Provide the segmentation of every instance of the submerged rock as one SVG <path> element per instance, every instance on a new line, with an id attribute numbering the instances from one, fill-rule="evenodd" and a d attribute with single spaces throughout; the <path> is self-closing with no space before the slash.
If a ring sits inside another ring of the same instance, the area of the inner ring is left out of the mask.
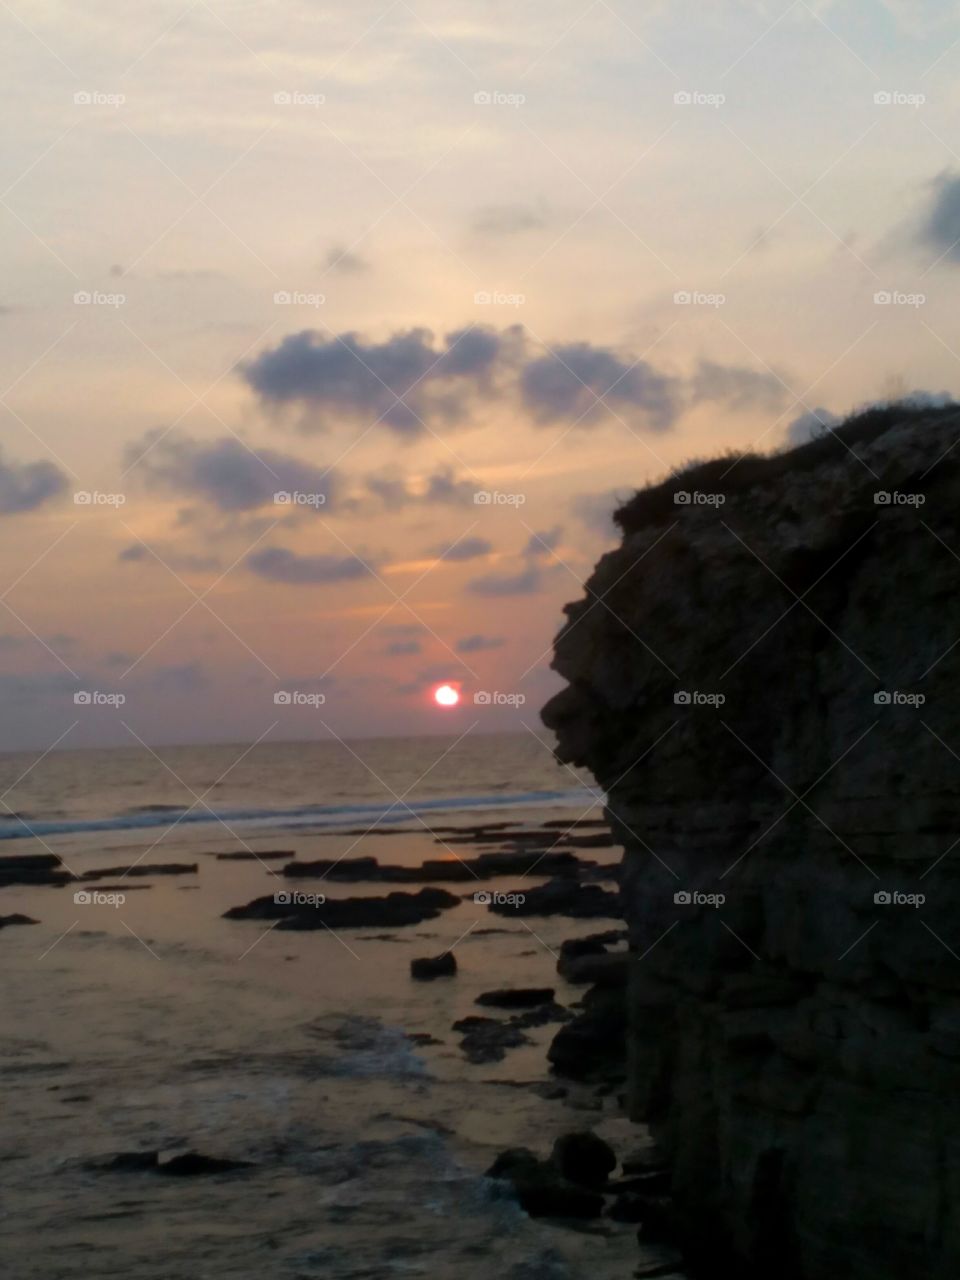
<path id="1" fill-rule="evenodd" d="M 455 1022 L 451 1029 L 461 1033 L 461 1050 L 470 1062 L 477 1065 L 503 1060 L 508 1049 L 531 1043 L 522 1028 L 511 1021 L 506 1021 L 475 1015 L 470 1015 Z"/>
<path id="2" fill-rule="evenodd" d="M 177 875 L 196 874 L 198 870 L 198 863 L 170 863 L 157 864 L 141 863 L 124 866 L 116 866 L 91 870 L 82 874 L 81 881 L 94 881 L 113 876 L 126 877 L 140 877 L 164 875 Z"/>
<path id="3" fill-rule="evenodd" d="M 487 908 L 497 914 L 522 916 L 559 914 L 579 919 L 600 918 L 618 918 L 622 912 L 619 895 L 594 884 L 583 885 L 576 879 L 558 878 L 538 887 L 523 886 L 511 891 L 493 896 Z"/>
<path id="4" fill-rule="evenodd" d="M 567 1181 L 550 1161 L 542 1161 L 531 1151 L 525 1148 L 514 1148 L 501 1153 L 486 1172 L 487 1177 L 506 1181 L 510 1183 L 522 1208 L 532 1217 L 562 1217 L 585 1219 L 596 1218 L 602 1214 L 604 1202 L 603 1196 Z"/>
<path id="5" fill-rule="evenodd" d="M 556 1140 L 552 1151 L 551 1160 L 564 1178 L 580 1185 L 595 1188 L 602 1188 L 617 1165 L 617 1158 L 611 1146 L 590 1130 L 563 1135 Z"/>
<path id="6" fill-rule="evenodd" d="M 0 929 L 13 925 L 37 925 L 39 921 L 20 913 L 14 913 L 4 916 L 0 916 Z"/>
<path id="7" fill-rule="evenodd" d="M 483 993 L 476 998 L 475 1003 L 482 1005 L 508 1009 L 526 1009 L 553 1002 L 555 993 L 553 988 L 514 988 L 495 990 Z"/>
<path id="8" fill-rule="evenodd" d="M 457 971 L 457 964 L 454 954 L 448 951 L 443 953 L 436 957 L 413 958 L 410 963 L 411 976 L 415 979 L 422 980 L 431 980 L 441 977 L 454 976 Z"/>
<path id="9" fill-rule="evenodd" d="M 60 856 L 53 854 L 1 854 L 0 859 L 0 887 L 17 884 L 33 884 L 62 885 L 74 880 L 73 874 L 63 868 Z"/>
<path id="10" fill-rule="evenodd" d="M 245 905 L 228 909 L 222 918 L 234 919 L 279 920 L 278 930 L 304 930 L 376 927 L 396 927 L 417 924 L 436 917 L 443 910 L 459 905 L 459 899 L 446 891 L 436 888 L 425 888 L 414 894 L 395 892 L 380 898 L 369 897 L 327 898 L 313 903 L 298 901 L 298 895 L 292 893 L 262 896 Z M 309 899 L 311 895 L 303 893 L 302 898 Z"/>

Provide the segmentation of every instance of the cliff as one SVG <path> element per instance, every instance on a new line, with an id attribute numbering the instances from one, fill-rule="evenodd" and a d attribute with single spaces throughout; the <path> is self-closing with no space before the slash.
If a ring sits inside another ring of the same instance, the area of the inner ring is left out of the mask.
<path id="1" fill-rule="evenodd" d="M 896 406 L 859 416 L 810 444 L 777 456 L 715 459 L 638 494 L 617 515 L 623 543 L 600 560 L 556 641 L 554 666 L 569 684 L 542 712 L 563 760 L 589 768 L 606 792 L 612 829 L 624 848 L 623 889 L 631 946 L 629 1072 L 632 1114 L 650 1123 L 667 1153 L 684 1244 L 715 1265 L 724 1254 L 747 1275 L 814 1280 L 954 1279 L 960 1267 L 960 918 L 960 411 Z"/>

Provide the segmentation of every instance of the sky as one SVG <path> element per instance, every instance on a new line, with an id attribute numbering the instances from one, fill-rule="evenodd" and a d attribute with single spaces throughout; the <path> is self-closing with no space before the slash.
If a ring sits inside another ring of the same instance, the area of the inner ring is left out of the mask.
<path id="1" fill-rule="evenodd" d="M 0 309 L 0 750 L 498 731 L 529 723 L 560 681 L 549 669 L 552 636 L 614 532 L 609 516 L 619 500 L 683 462 L 731 448 L 777 449 L 858 406 L 907 391 L 951 396 L 960 386 L 954 300 L 960 271 L 960 14 L 956 5 L 907 0 L 845 2 L 514 3 L 200 0 L 136 5 L 14 0 L 0 8 L 6 101 L 0 201 L 4 263 Z M 431 693 L 443 681 L 461 690 L 458 707 L 438 708 Z"/>

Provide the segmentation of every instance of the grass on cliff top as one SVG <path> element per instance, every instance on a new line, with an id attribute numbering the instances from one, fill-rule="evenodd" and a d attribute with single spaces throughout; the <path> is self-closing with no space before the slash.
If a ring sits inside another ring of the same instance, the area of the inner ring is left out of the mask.
<path id="1" fill-rule="evenodd" d="M 694 460 L 674 470 L 666 479 L 640 490 L 614 513 L 614 521 L 626 535 L 646 525 L 666 522 L 676 516 L 675 492 L 683 490 L 710 493 L 739 494 L 759 485 L 769 485 L 788 473 L 806 472 L 854 451 L 858 445 L 869 443 L 893 426 L 960 420 L 960 404 L 955 402 L 941 407 L 920 406 L 907 400 L 888 403 L 856 411 L 835 427 L 825 430 L 806 443 L 767 454 L 731 451 L 709 460 Z"/>

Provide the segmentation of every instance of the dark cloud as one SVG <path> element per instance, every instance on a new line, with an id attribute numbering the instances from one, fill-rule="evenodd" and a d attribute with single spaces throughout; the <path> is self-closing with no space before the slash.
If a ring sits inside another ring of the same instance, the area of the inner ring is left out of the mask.
<path id="1" fill-rule="evenodd" d="M 556 526 L 549 530 L 535 532 L 530 536 L 523 553 L 526 557 L 536 557 L 549 555 L 559 545 L 562 534 L 562 526 Z"/>
<path id="2" fill-rule="evenodd" d="M 391 643 L 385 648 L 384 653 L 388 656 L 392 657 L 416 654 L 421 653 L 421 643 L 417 640 L 399 640 Z"/>
<path id="3" fill-rule="evenodd" d="M 402 437 L 411 438 L 424 431 L 476 423 L 496 402 L 522 412 L 538 426 L 577 424 L 587 428 L 621 419 L 628 427 L 667 431 L 690 405 L 705 400 L 719 401 L 734 409 L 763 408 L 783 402 L 784 391 L 774 374 L 704 361 L 692 377 L 667 374 L 627 352 L 585 341 L 566 342 L 544 351 L 518 324 L 501 330 L 477 325 L 449 333 L 438 343 L 427 328 L 399 332 L 382 342 L 369 342 L 352 332 L 330 337 L 311 330 L 289 335 L 239 368 L 244 379 L 267 407 L 299 409 L 304 430 L 325 430 L 344 420 L 368 427 L 380 423 Z M 386 502 L 402 503 L 406 493 L 400 481 L 386 477 L 378 482 Z"/>
<path id="4" fill-rule="evenodd" d="M 953 262 L 960 262 L 960 174 L 943 173 L 933 182 L 933 194 L 920 229 L 920 238 L 922 242 L 935 250 L 941 257 Z"/>
<path id="5" fill-rule="evenodd" d="M 700 363 L 691 383 L 693 400 L 720 403 L 731 410 L 742 411 L 757 409 L 773 411 L 783 404 L 788 393 L 782 381 L 772 373 L 735 366 L 727 366 L 704 360 Z"/>
<path id="6" fill-rule="evenodd" d="M 515 574 L 503 574 L 493 573 L 468 581 L 467 590 L 476 595 L 492 597 L 531 595 L 540 591 L 542 584 L 542 575 L 540 569 L 534 564 L 530 564 L 525 568 Z"/>
<path id="7" fill-rule="evenodd" d="M 323 495 L 325 502 L 316 506 L 304 505 L 296 508 L 301 511 L 325 510 L 335 489 L 336 482 L 332 472 L 290 455 L 270 449 L 251 449 L 234 437 L 226 436 L 210 441 L 201 441 L 157 428 L 127 449 L 127 466 L 138 466 L 148 485 L 203 499 L 224 513 L 238 513 L 274 505 L 274 495 L 279 492 Z"/>
<path id="8" fill-rule="evenodd" d="M 547 227 L 549 221 L 545 205 L 535 206 L 520 204 L 490 204 L 478 209 L 472 220 L 471 227 L 474 233 L 484 236 L 497 237 L 509 236 L 533 230 L 541 230 Z"/>
<path id="9" fill-rule="evenodd" d="M 409 478 L 397 472 L 384 472 L 368 475 L 363 482 L 368 492 L 380 500 L 388 510 L 397 510 L 414 505 L 441 505 L 462 506 L 473 505 L 477 487 L 475 482 L 464 479 L 457 479 L 451 468 L 440 468 L 418 484 L 411 482 Z"/>
<path id="10" fill-rule="evenodd" d="M 274 547 L 253 552 L 245 559 L 246 567 L 262 578 L 276 582 L 301 585 L 322 584 L 355 580 L 368 576 L 371 572 L 371 567 L 357 556 L 302 556 L 285 548 Z"/>
<path id="11" fill-rule="evenodd" d="M 22 464 L 4 461 L 0 451 L 0 515 L 16 514 L 36 509 L 50 499 L 64 492 L 67 486 L 67 478 L 63 471 L 51 462 L 44 461 Z"/>
<path id="12" fill-rule="evenodd" d="M 413 329 L 400 332 L 383 342 L 369 342 L 352 332 L 327 337 L 312 330 L 286 336 L 275 349 L 267 350 L 241 366 L 242 376 L 266 404 L 275 407 L 298 406 L 306 412 L 301 424 L 307 430 L 325 430 L 343 418 L 362 421 L 365 426 L 378 421 L 401 436 L 416 436 L 428 425 L 453 425 L 467 420 L 474 397 L 491 391 L 491 381 L 519 338 L 519 331 L 472 327 L 447 334 L 438 347 L 428 329 Z"/>
<path id="13" fill-rule="evenodd" d="M 629 422 L 638 420 L 657 431 L 671 426 L 680 412 L 682 401 L 682 385 L 679 380 L 660 373 L 645 362 L 619 356 L 613 350 L 583 342 L 560 344 L 546 354 L 531 360 L 523 367 L 519 382 L 521 401 L 537 423 L 546 425 L 565 421 L 587 427 L 616 413 Z"/>
<path id="14" fill-rule="evenodd" d="M 193 662 L 185 664 L 174 665 L 157 668 L 151 675 L 150 683 L 157 690 L 170 693 L 189 693 L 206 687 L 209 683 L 206 672 L 201 663 Z"/>
<path id="15" fill-rule="evenodd" d="M 177 572 L 208 572 L 222 567 L 221 559 L 213 555 L 192 553 L 166 543 L 153 544 L 149 546 L 141 542 L 136 542 L 121 549 L 117 557 L 120 562 L 131 563 L 151 563 L 160 566 L 165 566 Z"/>
<path id="16" fill-rule="evenodd" d="M 362 274 L 370 269 L 370 263 L 360 255 L 342 246 L 333 246 L 326 255 L 323 266 L 328 270 L 347 275 Z"/>
<path id="17" fill-rule="evenodd" d="M 427 550 L 426 555 L 439 557 L 454 562 L 460 562 L 478 558 L 490 554 L 494 547 L 487 539 L 480 537 L 465 537 L 453 544 L 447 543 Z"/>
<path id="18" fill-rule="evenodd" d="M 456 652 L 466 654 L 486 651 L 502 647 L 506 642 L 504 637 L 490 637 L 479 634 L 475 634 L 458 639 L 455 645 Z"/>

